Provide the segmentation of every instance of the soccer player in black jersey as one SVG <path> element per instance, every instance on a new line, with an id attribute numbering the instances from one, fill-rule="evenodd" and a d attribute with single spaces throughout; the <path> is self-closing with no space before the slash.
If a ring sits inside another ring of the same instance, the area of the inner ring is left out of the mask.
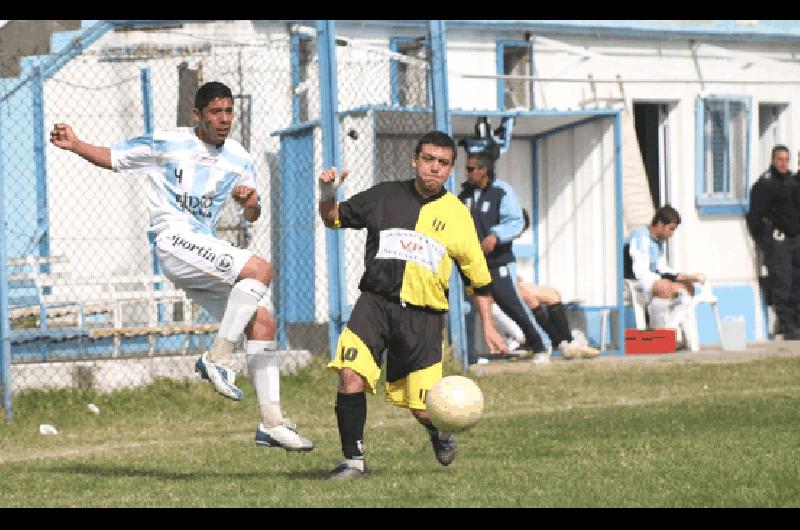
<path id="1" fill-rule="evenodd" d="M 387 400 L 394 405 L 407 408 L 428 431 L 437 460 L 446 467 L 455 459 L 456 442 L 453 434 L 439 431 L 429 420 L 425 403 L 426 392 L 442 377 L 442 332 L 448 305 L 447 290 L 454 260 L 482 318 L 484 338 L 491 353 L 505 353 L 506 345 L 496 330 L 491 317 L 490 275 L 470 213 L 457 197 L 443 188 L 456 158 L 456 145 L 450 136 L 436 130 L 420 137 L 411 161 L 417 175 L 412 179 L 380 183 L 338 204 L 335 199 L 336 189 L 347 175 L 346 169 L 340 177 L 334 167 L 319 175 L 320 189 L 319 212 L 327 227 L 334 228 L 368 229 L 365 250 L 365 270 L 359 285 L 361 293 L 337 344 L 336 356 L 327 366 L 340 374 L 335 410 L 345 461 L 333 471 L 331 478 L 336 480 L 365 477 L 363 434 L 366 417 L 365 389 L 374 394 L 381 370 L 382 352 L 387 349 Z"/>

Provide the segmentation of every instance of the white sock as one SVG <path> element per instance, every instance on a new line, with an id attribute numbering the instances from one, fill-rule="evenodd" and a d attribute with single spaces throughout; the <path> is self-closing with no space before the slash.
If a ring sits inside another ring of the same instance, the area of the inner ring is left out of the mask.
<path id="1" fill-rule="evenodd" d="M 667 323 L 671 309 L 671 300 L 656 297 L 647 305 L 647 311 L 650 317 L 650 329 L 660 329 L 669 327 Z"/>
<path id="2" fill-rule="evenodd" d="M 670 328 L 677 329 L 684 319 L 691 303 L 692 303 L 692 296 L 686 291 L 681 291 L 678 297 L 673 301 L 666 327 Z"/>
<path id="3" fill-rule="evenodd" d="M 280 407 L 280 375 L 278 363 L 277 342 L 273 341 L 247 340 L 246 355 L 248 373 L 252 381 L 259 405 L 262 425 L 266 428 L 274 427 L 280 425 L 283 419 Z"/>
<path id="4" fill-rule="evenodd" d="M 220 323 L 220 327 L 208 354 L 209 361 L 213 363 L 224 362 L 229 360 L 235 346 L 256 310 L 258 302 L 267 294 L 267 287 L 262 283 L 253 279 L 242 279 L 234 285 L 228 298 L 226 308 Z"/>

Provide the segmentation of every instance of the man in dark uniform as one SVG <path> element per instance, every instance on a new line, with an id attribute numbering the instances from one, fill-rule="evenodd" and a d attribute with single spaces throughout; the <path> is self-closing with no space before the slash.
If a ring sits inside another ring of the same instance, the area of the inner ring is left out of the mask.
<path id="1" fill-rule="evenodd" d="M 512 247 L 513 240 L 519 236 L 525 228 L 524 215 L 517 196 L 510 184 L 497 178 L 494 173 L 495 158 L 491 152 L 468 153 L 466 172 L 467 179 L 462 185 L 462 190 L 458 197 L 468 208 L 473 219 L 492 278 L 491 293 L 497 306 L 515 322 L 523 332 L 526 341 L 519 348 L 537 353 L 546 351 L 534 316 L 523 302 L 516 285 L 516 262 Z M 477 363 L 477 357 L 471 350 L 469 362 Z M 467 321 L 472 328 L 474 318 Z"/>
<path id="2" fill-rule="evenodd" d="M 365 271 L 358 286 L 361 292 L 337 344 L 336 357 L 327 366 L 340 374 L 335 410 L 344 460 L 330 475 L 335 480 L 365 477 L 363 434 L 366 417 L 365 388 L 374 394 L 381 372 L 382 352 L 387 349 L 386 389 L 388 403 L 409 409 L 429 434 L 437 460 L 446 467 L 456 455 L 456 442 L 453 434 L 438 431 L 428 417 L 425 402 L 426 392 L 442 378 L 442 332 L 448 305 L 447 292 L 454 259 L 482 317 L 485 339 L 490 352 L 502 352 L 507 348 L 494 326 L 491 316 L 490 275 L 469 213 L 456 197 L 444 189 L 444 184 L 451 172 L 457 149 L 451 137 L 439 131 L 432 131 L 420 137 L 411 161 L 417 176 L 413 179 L 380 183 L 337 204 L 334 190 L 348 172 L 339 177 L 334 167 L 321 173 L 319 212 L 326 226 L 333 228 L 366 228 Z"/>
<path id="3" fill-rule="evenodd" d="M 769 294 L 777 319 L 776 333 L 783 334 L 784 339 L 800 339 L 800 247 L 800 199 L 797 178 L 789 169 L 790 150 L 784 145 L 776 145 L 772 151 L 772 162 L 769 169 L 753 184 L 750 194 L 750 205 L 746 220 L 749 231 L 757 246 L 763 253 L 769 276 L 768 283 Z"/>

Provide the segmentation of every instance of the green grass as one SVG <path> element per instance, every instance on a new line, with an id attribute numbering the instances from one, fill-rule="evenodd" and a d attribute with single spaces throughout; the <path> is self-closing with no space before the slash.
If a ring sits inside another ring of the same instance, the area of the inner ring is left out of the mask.
<path id="1" fill-rule="evenodd" d="M 327 481 L 327 474 L 341 456 L 334 410 L 336 378 L 319 359 L 301 373 L 281 380 L 284 410 L 317 445 L 312 453 L 300 454 L 255 447 L 252 438 L 257 421 L 257 404 L 250 384 L 244 379 L 245 400 L 237 403 L 220 398 L 207 383 L 178 383 L 163 379 L 149 387 L 103 395 L 89 391 L 27 391 L 15 396 L 15 421 L 0 425 L 0 507 L 665 507 L 799 507 L 800 498 L 800 357 L 783 357 L 736 363 L 559 363 L 520 372 L 485 375 L 477 378 L 486 398 L 484 417 L 474 429 L 458 436 L 459 452 L 455 463 L 445 469 L 436 463 L 427 436 L 406 410 L 385 405 L 382 386 L 377 396 L 369 396 L 365 440 L 369 478 L 345 483 Z M 59 428 L 59 436 L 40 436 L 39 423 L 52 423 Z M 92 415 L 85 406 L 91 402 L 101 407 L 101 415 Z"/>

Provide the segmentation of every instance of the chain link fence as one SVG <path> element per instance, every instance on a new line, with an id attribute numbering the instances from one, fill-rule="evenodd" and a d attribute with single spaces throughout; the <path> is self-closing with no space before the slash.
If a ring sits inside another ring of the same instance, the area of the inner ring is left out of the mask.
<path id="1" fill-rule="evenodd" d="M 323 136 L 320 127 L 321 87 L 314 22 L 305 27 L 274 21 L 216 21 L 166 25 L 155 29 L 116 25 L 53 72 L 34 69 L 11 90 L 0 84 L 0 154 L 3 188 L 7 286 L 2 296 L 7 300 L 12 392 L 41 387 L 91 387 L 103 392 L 148 383 L 157 377 L 192 378 L 195 357 L 210 345 L 219 325 L 161 275 L 148 232 L 149 218 L 146 176 L 133 172 L 113 173 L 48 144 L 48 132 L 56 122 L 68 123 L 83 141 L 104 147 L 155 129 L 191 126 L 194 93 L 202 83 L 213 80 L 224 82 L 234 91 L 235 115 L 231 136 L 253 154 L 263 206 L 261 218 L 252 224 L 242 220 L 233 204 L 226 204 L 217 227 L 217 236 L 269 259 L 275 271 L 271 290 L 281 349 L 298 355 L 283 357 L 282 368 L 290 370 L 314 355 L 329 355 L 330 288 L 344 304 L 343 320 L 358 297 L 366 233 L 343 230 L 340 248 L 330 248 L 317 213 L 316 177 L 323 168 Z M 353 33 L 337 28 L 336 50 L 340 166 L 351 170 L 342 192 L 346 198 L 378 182 L 413 178 L 411 159 L 418 137 L 433 128 L 430 52 L 425 21 L 404 28 L 400 37 L 356 25 Z M 344 256 L 344 282 L 328 283 L 327 257 L 334 251 Z"/>
<path id="2" fill-rule="evenodd" d="M 292 41 L 284 26 L 240 36 L 224 23 L 206 23 L 155 31 L 115 28 L 47 78 L 36 72 L 11 94 L 4 94 L 0 109 L 4 131 L 14 131 L 17 141 L 3 140 L 3 159 L 11 362 L 13 366 L 12 391 L 44 386 L 91 386 L 104 390 L 145 383 L 157 376 L 192 377 L 194 358 L 211 344 L 218 325 L 161 275 L 148 232 L 149 219 L 146 176 L 136 173 L 114 173 L 94 166 L 77 156 L 46 143 L 47 132 L 56 122 L 68 122 L 81 140 L 105 147 L 155 128 L 191 127 L 194 92 L 204 81 L 216 80 L 227 84 L 234 94 L 235 118 L 231 135 L 253 154 L 263 206 L 261 218 L 252 224 L 243 221 L 231 200 L 225 205 L 217 227 L 217 236 L 266 258 L 277 268 L 271 294 L 281 328 L 281 349 L 323 353 L 327 347 L 324 334 L 296 333 L 284 315 L 281 283 L 289 281 L 302 256 L 283 255 L 281 246 L 293 205 L 281 203 L 280 141 L 270 133 L 293 122 L 293 79 L 298 67 L 313 75 L 309 53 L 300 53 L 300 64 L 293 64 Z M 319 98 L 317 87 L 306 91 L 310 103 Z M 313 232 L 313 219 L 305 219 L 303 229 Z M 306 117 L 313 120 L 314 104 Z M 306 86 L 317 81 L 310 74 Z M 313 38 L 308 50 L 316 50 Z"/>
<path id="3" fill-rule="evenodd" d="M 380 182 L 412 179 L 415 175 L 411 161 L 418 138 L 435 127 L 431 105 L 431 68 L 427 43 L 427 26 L 421 23 L 418 28 L 411 29 L 403 40 L 393 39 L 391 47 L 361 46 L 350 44 L 354 41 L 345 33 L 337 32 L 340 44 L 337 51 L 338 108 L 342 117 L 339 138 L 339 150 L 342 167 L 351 171 L 343 185 L 345 199 Z M 352 308 L 359 296 L 358 283 L 364 271 L 365 230 L 345 230 L 343 236 L 346 291 L 343 297 L 348 308 Z"/>

